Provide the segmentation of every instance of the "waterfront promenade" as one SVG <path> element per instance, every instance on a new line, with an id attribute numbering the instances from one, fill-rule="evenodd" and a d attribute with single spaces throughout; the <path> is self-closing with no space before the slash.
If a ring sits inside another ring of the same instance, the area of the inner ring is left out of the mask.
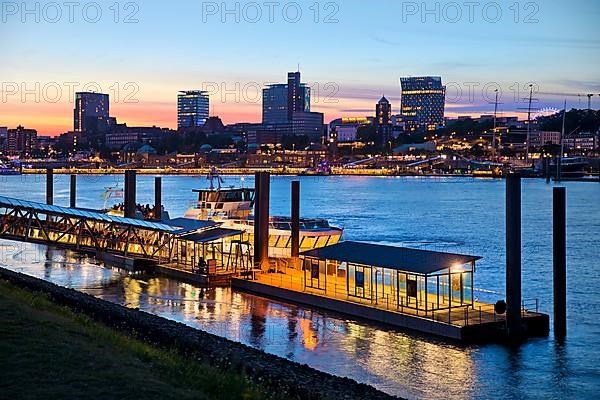
<path id="1" fill-rule="evenodd" d="M 264 168 L 219 168 L 219 174 L 225 176 L 240 176 L 253 175 L 257 172 L 268 172 L 272 175 L 287 176 L 303 176 L 301 175 L 316 176 L 336 175 L 343 176 L 437 176 L 449 177 L 454 176 L 458 177 L 473 176 L 469 173 L 461 174 L 450 174 L 424 173 L 419 171 L 401 170 L 394 168 L 379 168 L 375 169 L 355 168 L 355 169 L 336 167 L 332 168 L 331 173 L 323 173 L 323 174 L 308 172 L 306 168 L 279 167 L 266 167 Z M 138 175 L 167 175 L 190 176 L 206 176 L 211 172 L 212 167 L 204 168 L 158 168 L 136 169 Z M 57 168 L 53 170 L 56 175 L 123 175 L 127 169 L 117 168 L 95 169 Z M 22 173 L 28 175 L 46 174 L 46 168 L 30 168 L 28 169 L 23 169 Z"/>

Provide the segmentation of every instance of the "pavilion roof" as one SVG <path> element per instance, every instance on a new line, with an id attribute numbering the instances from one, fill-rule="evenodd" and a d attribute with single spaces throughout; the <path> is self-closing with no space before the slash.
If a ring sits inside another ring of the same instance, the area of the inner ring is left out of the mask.
<path id="1" fill-rule="evenodd" d="M 481 259 L 481 257 L 469 255 L 440 252 L 369 243 L 349 241 L 345 241 L 334 245 L 305 251 L 301 255 L 315 258 L 339 261 L 376 267 L 380 267 L 424 275 L 459 266 Z"/>

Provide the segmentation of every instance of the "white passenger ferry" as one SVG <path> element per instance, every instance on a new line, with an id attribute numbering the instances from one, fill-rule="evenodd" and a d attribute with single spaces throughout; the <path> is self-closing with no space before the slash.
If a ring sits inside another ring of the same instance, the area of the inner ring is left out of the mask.
<path id="1" fill-rule="evenodd" d="M 221 188 L 221 178 L 210 174 L 208 178 L 211 184 L 209 189 L 193 190 L 199 196 L 191 208 L 183 216 L 190 219 L 209 220 L 222 223 L 224 228 L 234 229 L 246 232 L 243 239 L 253 245 L 254 233 L 254 218 L 252 214 L 254 203 L 255 190 L 250 188 Z M 338 243 L 343 233 L 343 229 L 330 226 L 328 221 L 324 219 L 310 219 L 302 218 L 300 222 L 300 252 Z M 269 258 L 291 258 L 291 218 L 287 217 L 271 216 L 270 220 L 269 239 Z M 219 185 L 214 189 L 213 180 L 218 179 Z"/>

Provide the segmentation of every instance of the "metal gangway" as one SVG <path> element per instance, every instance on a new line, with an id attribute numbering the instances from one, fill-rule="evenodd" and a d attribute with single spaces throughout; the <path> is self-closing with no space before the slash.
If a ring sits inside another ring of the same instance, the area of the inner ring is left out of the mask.
<path id="1" fill-rule="evenodd" d="M 217 259 L 222 266 L 229 266 L 232 255 L 227 253 L 231 248 L 228 241 L 241 239 L 242 232 L 223 228 L 216 222 L 179 219 L 160 222 L 120 217 L 92 210 L 77 208 L 69 208 L 0 196 L 0 239 L 47 245 L 78 251 L 113 255 L 130 259 L 150 261 L 156 264 L 167 263 L 179 265 L 183 268 L 197 265 L 200 259 Z"/>

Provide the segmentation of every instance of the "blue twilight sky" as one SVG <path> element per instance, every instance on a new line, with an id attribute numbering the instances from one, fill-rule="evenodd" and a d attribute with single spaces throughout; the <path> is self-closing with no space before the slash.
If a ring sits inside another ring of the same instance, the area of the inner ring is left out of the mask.
<path id="1" fill-rule="evenodd" d="M 600 104 L 600 2 L 592 0 L 496 1 L 429 1 L 407 2 L 382 0 L 366 1 L 265 1 L 249 2 L 155 1 L 119 2 L 109 1 L 62 3 L 41 1 L 3 2 L 0 24 L 1 75 L 3 96 L 0 106 L 0 126 L 22 124 L 34 127 L 44 133 L 56 134 L 72 128 L 72 103 L 70 82 L 78 83 L 77 89 L 90 82 L 111 95 L 112 114 L 132 124 L 176 126 L 176 91 L 183 89 L 210 89 L 212 110 L 227 122 L 260 120 L 260 100 L 257 89 L 268 82 L 285 81 L 286 73 L 300 66 L 304 81 L 313 85 L 313 110 L 325 112 L 327 121 L 341 115 L 372 115 L 375 103 L 384 92 L 398 111 L 400 104 L 399 76 L 440 75 L 448 86 L 447 112 L 448 116 L 491 113 L 494 88 L 502 90 L 500 111 L 513 115 L 520 111 L 530 81 L 537 85 L 537 108 L 560 107 L 566 98 L 570 107 L 587 106 L 587 99 L 576 94 L 596 93 L 593 106 Z"/>

